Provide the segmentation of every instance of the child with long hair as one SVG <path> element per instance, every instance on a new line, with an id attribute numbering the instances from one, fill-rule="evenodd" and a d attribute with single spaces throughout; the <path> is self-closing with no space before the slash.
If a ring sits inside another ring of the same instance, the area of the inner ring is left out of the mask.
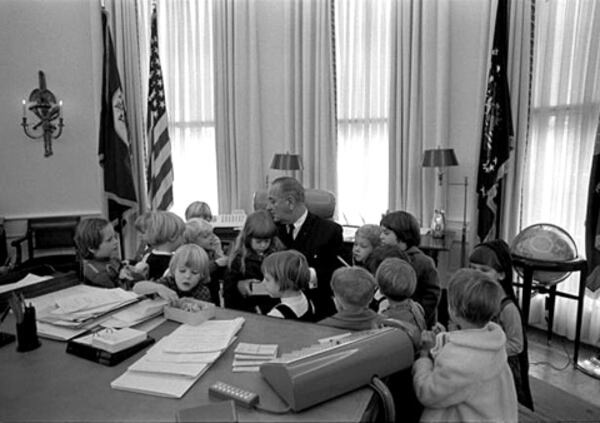
<path id="1" fill-rule="evenodd" d="M 210 280 L 208 255 L 200 246 L 193 244 L 184 244 L 177 249 L 172 256 L 169 263 L 169 271 L 168 275 L 155 281 L 140 281 L 134 285 L 133 291 L 141 295 L 155 294 L 163 298 L 172 302 L 181 297 L 187 297 L 209 302 L 212 300 L 208 286 Z"/>
<path id="2" fill-rule="evenodd" d="M 259 210 L 247 216 L 244 226 L 231 249 L 229 257 L 229 263 L 225 271 L 223 291 L 225 307 L 254 312 L 257 306 L 265 313 L 277 302 L 267 295 L 254 295 L 253 288 L 263 280 L 263 274 L 261 268 L 264 258 L 277 251 L 283 250 L 284 246 L 277 236 L 277 228 L 270 214 L 264 210 Z"/>
<path id="3" fill-rule="evenodd" d="M 265 258 L 261 267 L 264 277 L 263 283 L 267 292 L 271 297 L 280 299 L 280 303 L 274 306 L 267 314 L 272 317 L 308 321 L 314 321 L 315 317 L 314 306 L 304 293 L 308 286 L 310 275 L 308 263 L 304 255 L 296 250 L 278 251 Z"/>
<path id="4" fill-rule="evenodd" d="M 513 374 L 519 402 L 533 410 L 533 401 L 530 389 L 528 373 L 529 366 L 526 334 L 513 288 L 513 269 L 509 246 L 502 240 L 495 240 L 476 245 L 469 258 L 469 266 L 484 273 L 503 288 L 503 296 L 499 314 L 495 319 L 503 329 L 506 335 L 506 350 L 510 367 Z"/>
<path id="5" fill-rule="evenodd" d="M 154 280 L 158 279 L 164 276 L 169 266 L 169 263 L 174 251 L 183 243 L 183 233 L 185 228 L 185 224 L 181 218 L 172 212 L 164 211 L 152 211 L 146 222 L 145 238 L 148 244 L 152 248 L 150 252 L 144 256 L 143 261 L 147 263 L 149 267 L 149 279 Z"/>

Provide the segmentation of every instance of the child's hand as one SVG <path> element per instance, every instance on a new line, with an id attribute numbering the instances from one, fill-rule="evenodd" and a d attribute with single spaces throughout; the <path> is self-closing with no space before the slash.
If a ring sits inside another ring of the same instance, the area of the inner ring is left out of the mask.
<path id="1" fill-rule="evenodd" d="M 215 263 L 220 267 L 224 267 L 227 266 L 229 260 L 227 256 L 225 256 L 215 259 Z"/>
<path id="2" fill-rule="evenodd" d="M 436 336 L 433 331 L 424 330 L 421 334 L 421 337 L 420 352 L 422 356 L 424 352 L 428 355 L 430 350 L 434 347 L 435 343 L 435 338 Z"/>
<path id="3" fill-rule="evenodd" d="M 431 329 L 435 336 L 436 335 L 443 332 L 446 332 L 446 327 L 445 329 L 444 325 L 439 322 L 436 322 Z"/>
<path id="4" fill-rule="evenodd" d="M 242 280 L 238 281 L 237 286 L 238 290 L 243 297 L 246 297 L 252 294 L 251 284 L 255 281 L 252 279 L 245 279 L 247 280 Z"/>
<path id="5" fill-rule="evenodd" d="M 157 284 L 156 290 L 156 294 L 158 295 L 162 298 L 166 300 L 170 303 L 174 303 L 178 298 L 178 296 L 176 292 L 167 287 L 163 285 Z"/>

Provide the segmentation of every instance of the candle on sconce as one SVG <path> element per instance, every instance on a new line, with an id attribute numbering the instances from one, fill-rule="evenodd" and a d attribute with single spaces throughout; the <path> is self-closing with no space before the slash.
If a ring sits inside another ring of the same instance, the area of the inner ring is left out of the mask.
<path id="1" fill-rule="evenodd" d="M 22 101 L 22 110 L 23 118 L 27 117 L 26 116 L 26 101 L 24 98 Z"/>

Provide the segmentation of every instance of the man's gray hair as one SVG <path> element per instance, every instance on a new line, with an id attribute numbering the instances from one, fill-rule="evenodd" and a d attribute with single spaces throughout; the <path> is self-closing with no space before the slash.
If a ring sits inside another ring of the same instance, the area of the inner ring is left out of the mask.
<path id="1" fill-rule="evenodd" d="M 300 182 L 294 178 L 287 176 L 283 176 L 285 177 L 280 177 L 273 180 L 272 184 L 276 185 L 280 188 L 281 194 L 283 197 L 291 195 L 298 203 L 304 203 L 305 199 L 305 192 L 304 188 Z"/>

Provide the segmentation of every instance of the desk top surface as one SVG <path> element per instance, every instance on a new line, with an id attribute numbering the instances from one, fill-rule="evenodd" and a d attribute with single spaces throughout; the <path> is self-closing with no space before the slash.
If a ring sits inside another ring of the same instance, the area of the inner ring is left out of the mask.
<path id="1" fill-rule="evenodd" d="M 181 399 L 165 398 L 111 389 L 110 383 L 143 355 L 145 350 L 114 367 L 109 367 L 65 353 L 66 343 L 41 338 L 41 348 L 25 353 L 17 353 L 15 342 L 0 348 L 0 372 L 2 379 L 0 386 L 0 421 L 175 421 L 178 410 L 209 403 L 208 386 L 219 380 L 259 393 L 261 404 L 274 409 L 282 409 L 286 406 L 269 386 L 259 373 L 235 373 L 231 372 L 234 344 L 223 354 Z M 316 343 L 318 339 L 342 333 L 337 329 L 311 324 L 284 320 L 218 308 L 216 319 L 226 319 L 242 316 L 247 320 L 239 334 L 239 342 L 279 343 L 280 353 L 289 352 Z M 270 415 L 238 407 L 238 421 L 360 421 L 373 396 L 371 389 L 364 388 L 298 413 L 291 413 L 284 415 Z M 157 339 L 168 334 L 178 325 L 168 320 L 149 334 Z M 3 331 L 14 333 L 16 329 L 11 315 L 2 326 Z"/>

